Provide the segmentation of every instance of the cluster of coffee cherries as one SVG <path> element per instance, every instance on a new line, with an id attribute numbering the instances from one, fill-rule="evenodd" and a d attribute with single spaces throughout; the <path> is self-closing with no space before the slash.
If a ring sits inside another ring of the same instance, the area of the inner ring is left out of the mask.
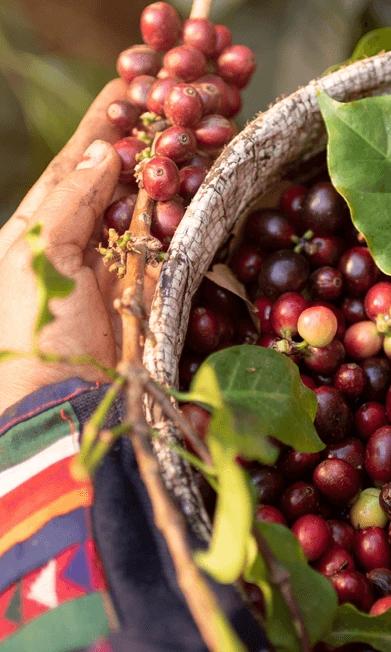
<path id="1" fill-rule="evenodd" d="M 165 252 L 184 214 L 186 207 L 199 188 L 212 164 L 224 147 L 238 133 L 232 119 L 242 107 L 241 90 L 247 86 L 255 69 L 254 53 L 245 45 L 232 45 L 231 31 L 223 25 L 215 25 L 207 18 L 191 18 L 182 23 L 176 9 L 164 2 L 156 2 L 145 8 L 141 16 L 141 32 L 145 44 L 132 46 L 120 54 L 117 64 L 118 73 L 128 85 L 127 99 L 112 103 L 108 108 L 108 118 L 127 134 L 114 145 L 121 159 L 121 181 L 130 185 L 128 195 L 110 205 L 104 216 L 103 242 L 108 240 L 110 228 L 120 236 L 128 229 L 136 202 L 138 187 L 143 187 L 155 202 L 150 233 L 160 241 Z"/>
<path id="2" fill-rule="evenodd" d="M 332 582 L 341 603 L 348 602 L 366 612 L 377 614 L 391 607 L 391 552 L 389 522 L 391 515 L 391 338 L 389 334 L 391 307 L 391 279 L 378 270 L 362 237 L 352 225 L 346 204 L 326 177 L 309 187 L 293 186 L 283 193 L 278 209 L 261 209 L 250 214 L 243 228 L 243 238 L 228 262 L 239 281 L 244 284 L 260 318 L 260 333 L 249 316 L 244 302 L 234 294 L 206 279 L 202 283 L 190 315 L 185 348 L 179 364 L 180 384 L 185 390 L 205 356 L 215 351 L 238 344 L 248 343 L 276 349 L 289 357 L 298 365 L 303 383 L 315 393 L 318 401 L 315 426 L 326 447 L 321 453 L 301 453 L 282 446 L 276 466 L 268 467 L 239 460 L 249 469 L 259 497 L 257 516 L 260 520 L 284 524 L 295 533 L 309 562 Z M 207 433 L 209 414 L 197 405 L 187 404 L 182 409 L 202 437 Z"/>

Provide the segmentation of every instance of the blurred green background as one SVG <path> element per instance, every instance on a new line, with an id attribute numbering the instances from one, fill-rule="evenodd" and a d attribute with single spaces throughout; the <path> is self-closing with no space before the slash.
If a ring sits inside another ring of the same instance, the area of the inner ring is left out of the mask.
<path id="1" fill-rule="evenodd" d="M 27 190 L 70 136 L 94 97 L 108 80 L 115 75 L 115 62 L 120 51 L 140 41 L 139 16 L 149 0 L 14 0 L 0 0 L 0 226 L 7 220 Z M 230 26 L 236 43 L 243 43 L 256 50 L 258 69 L 249 88 L 244 92 L 244 109 L 239 118 L 240 126 L 280 96 L 288 94 L 318 75 L 331 65 L 347 58 L 357 40 L 366 32 L 377 27 L 391 25 L 391 2 L 384 0 L 214 0 L 212 19 Z M 173 0 L 183 17 L 188 16 L 192 0 Z"/>

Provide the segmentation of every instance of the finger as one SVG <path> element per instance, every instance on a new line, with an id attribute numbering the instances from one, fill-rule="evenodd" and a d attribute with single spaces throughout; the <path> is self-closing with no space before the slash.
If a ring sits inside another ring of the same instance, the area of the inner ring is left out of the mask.
<path id="1" fill-rule="evenodd" d="M 127 86 L 121 79 L 116 79 L 108 83 L 93 103 L 73 136 L 61 151 L 53 160 L 23 200 L 14 214 L 0 232 L 0 258 L 4 255 L 9 246 L 19 237 L 31 220 L 34 214 L 44 199 L 75 167 L 90 143 L 97 139 L 101 139 L 114 144 L 124 133 L 108 121 L 106 110 L 109 104 L 118 99 L 125 99 Z"/>
<path id="2" fill-rule="evenodd" d="M 46 242 L 48 253 L 57 267 L 61 266 L 62 273 L 72 274 L 74 270 L 65 271 L 62 263 L 66 262 L 69 267 L 78 263 L 80 267 L 82 263 L 82 255 L 93 230 L 97 217 L 103 212 L 109 203 L 116 187 L 121 166 L 120 159 L 115 149 L 106 141 L 96 140 L 88 147 L 76 169 L 57 185 L 42 203 L 35 215 L 34 220 L 43 222 L 42 236 Z"/>

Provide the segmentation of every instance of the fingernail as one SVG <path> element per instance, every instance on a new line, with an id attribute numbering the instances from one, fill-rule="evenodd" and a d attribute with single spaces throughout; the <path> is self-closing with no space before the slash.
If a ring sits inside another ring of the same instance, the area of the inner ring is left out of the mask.
<path id="1" fill-rule="evenodd" d="M 109 145 L 104 141 L 96 140 L 86 149 L 81 160 L 76 167 L 77 170 L 94 167 L 100 163 L 104 160 L 109 150 Z"/>

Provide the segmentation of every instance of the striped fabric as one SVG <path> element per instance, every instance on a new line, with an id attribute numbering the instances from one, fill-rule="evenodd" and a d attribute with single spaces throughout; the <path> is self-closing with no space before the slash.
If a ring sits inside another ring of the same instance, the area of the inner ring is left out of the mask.
<path id="1" fill-rule="evenodd" d="M 28 420 L 18 421 L 0 436 L 0 652 L 65 652 L 90 645 L 98 638 L 109 633 L 112 609 L 102 566 L 92 537 L 89 508 L 93 501 L 93 488 L 90 480 L 79 482 L 73 478 L 70 468 L 72 460 L 79 449 L 79 424 L 70 402 L 65 402 L 37 414 Z"/>

